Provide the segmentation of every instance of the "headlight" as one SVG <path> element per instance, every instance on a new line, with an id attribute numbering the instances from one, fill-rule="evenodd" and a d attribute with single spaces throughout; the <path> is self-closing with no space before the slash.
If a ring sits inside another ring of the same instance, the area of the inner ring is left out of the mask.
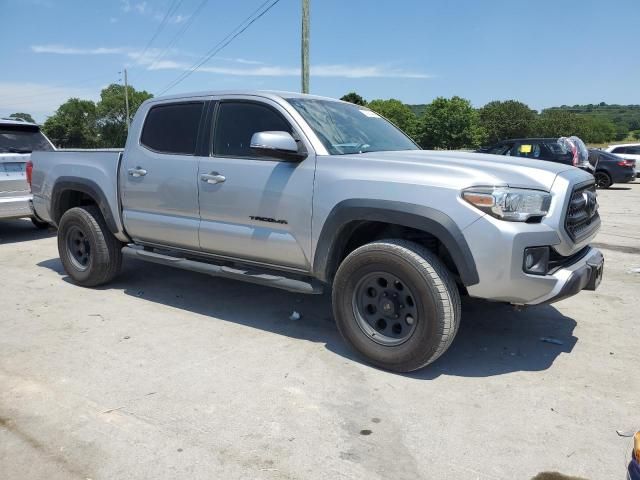
<path id="1" fill-rule="evenodd" d="M 471 187 L 463 191 L 462 196 L 466 201 L 482 211 L 502 220 L 524 222 L 532 218 L 545 216 L 548 212 L 551 201 L 551 195 L 546 192 L 534 190 L 512 188 L 508 187 Z"/>

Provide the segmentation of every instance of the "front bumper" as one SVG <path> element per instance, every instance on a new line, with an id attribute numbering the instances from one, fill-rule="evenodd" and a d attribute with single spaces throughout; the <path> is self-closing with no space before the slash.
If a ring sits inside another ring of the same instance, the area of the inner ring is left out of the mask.
<path id="1" fill-rule="evenodd" d="M 604 258 L 602 254 L 598 249 L 591 248 L 586 256 L 574 264 L 559 270 L 552 275 L 556 280 L 556 285 L 552 291 L 548 294 L 528 304 L 554 303 L 574 295 L 583 290 L 596 290 L 602 280 L 604 265 Z"/>
<path id="2" fill-rule="evenodd" d="M 0 198 L 0 219 L 4 219 L 28 217 L 32 217 L 32 212 L 30 206 L 31 195 L 24 195 L 22 196 Z"/>
<path id="3" fill-rule="evenodd" d="M 480 277 L 478 283 L 467 287 L 469 296 L 495 301 L 523 305 L 531 305 L 554 302 L 575 294 L 582 290 L 591 286 L 596 287 L 594 274 L 590 273 L 603 257 L 600 251 L 587 245 L 578 245 L 569 251 L 569 255 L 560 254 L 567 260 L 552 268 L 546 275 L 531 274 L 523 272 L 523 261 L 525 248 L 541 246 L 551 246 L 558 254 L 561 241 L 558 231 L 545 224 L 531 224 L 515 222 L 506 222 L 487 216 L 478 220 L 464 230 L 464 234 L 467 239 Z M 595 233 L 584 241 L 591 242 Z M 593 277 L 595 283 L 590 283 Z"/>

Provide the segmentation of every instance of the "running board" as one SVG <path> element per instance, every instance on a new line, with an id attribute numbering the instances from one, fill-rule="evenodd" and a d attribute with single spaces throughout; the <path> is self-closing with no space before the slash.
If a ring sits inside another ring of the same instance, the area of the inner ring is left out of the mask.
<path id="1" fill-rule="evenodd" d="M 186 258 L 175 257 L 154 252 L 138 247 L 124 246 L 122 250 L 123 255 L 154 263 L 180 268 L 213 276 L 226 278 L 273 287 L 293 292 L 309 294 L 322 294 L 323 290 L 321 283 L 315 280 L 307 281 L 284 277 L 268 273 L 261 273 L 254 270 L 234 268 L 191 260 Z"/>

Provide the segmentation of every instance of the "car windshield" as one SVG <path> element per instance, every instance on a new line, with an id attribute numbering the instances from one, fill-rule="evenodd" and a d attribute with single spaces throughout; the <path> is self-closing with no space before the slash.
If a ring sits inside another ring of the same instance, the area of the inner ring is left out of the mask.
<path id="1" fill-rule="evenodd" d="M 33 151 L 50 151 L 55 150 L 49 142 L 37 127 L 28 127 L 22 126 L 18 127 L 8 126 L 0 126 L 0 152 L 5 153 L 29 153 Z"/>
<path id="2" fill-rule="evenodd" d="M 371 110 L 352 104 L 328 100 L 301 98 L 291 98 L 287 100 L 300 114 L 314 131 L 329 153 L 333 155 L 338 155 L 382 151 L 419 150 L 418 146 L 403 133 L 389 122 Z"/>

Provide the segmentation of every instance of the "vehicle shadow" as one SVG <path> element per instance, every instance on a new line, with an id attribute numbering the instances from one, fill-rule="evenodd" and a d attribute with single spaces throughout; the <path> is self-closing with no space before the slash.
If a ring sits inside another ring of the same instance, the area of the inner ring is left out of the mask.
<path id="1" fill-rule="evenodd" d="M 614 191 L 626 191 L 631 190 L 631 187 L 616 187 L 612 186 L 608 188 L 607 189 L 607 190 Z"/>
<path id="2" fill-rule="evenodd" d="M 29 219 L 16 219 L 14 220 L 0 220 L 0 246 L 6 244 L 16 243 L 55 236 L 56 231 L 53 227 L 41 230 L 36 228 Z"/>
<path id="3" fill-rule="evenodd" d="M 115 281 L 101 289 L 120 289 L 126 294 L 164 305 L 225 321 L 231 322 L 293 338 L 324 344 L 331 352 L 367 366 L 367 362 L 350 349 L 340 337 L 332 317 L 330 295 L 304 295 L 252 284 L 213 277 L 135 260 L 126 260 L 122 273 Z M 500 375 L 518 371 L 539 371 L 549 369 L 556 358 L 562 354 L 571 352 L 577 340 L 572 334 L 577 323 L 551 306 L 532 307 L 519 311 L 509 306 L 465 298 L 463 302 L 463 317 L 461 327 L 451 348 L 433 364 L 419 371 L 406 375 L 411 378 L 428 380 L 443 375 L 470 377 L 482 377 Z M 69 281 L 58 258 L 40 262 L 38 266 L 50 269 L 62 276 L 65 281 Z M 561 341 L 563 345 L 541 342 L 543 336 Z M 301 320 L 290 320 L 293 310 L 302 314 Z"/>

